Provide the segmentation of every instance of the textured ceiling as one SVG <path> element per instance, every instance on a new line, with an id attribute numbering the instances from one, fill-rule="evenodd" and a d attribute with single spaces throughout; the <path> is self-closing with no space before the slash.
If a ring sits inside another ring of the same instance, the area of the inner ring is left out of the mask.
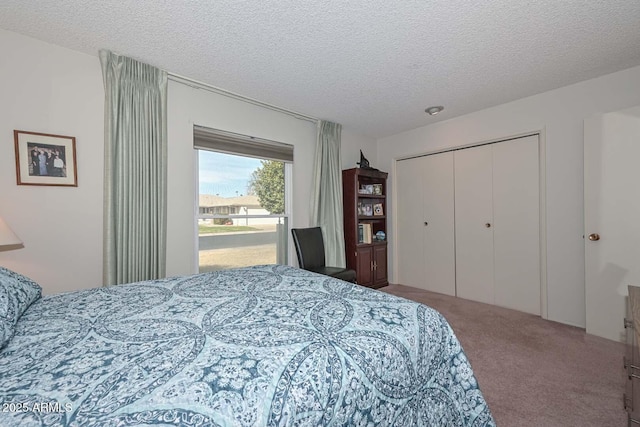
<path id="1" fill-rule="evenodd" d="M 640 64 L 640 0 L 395 0 L 288 0 L 117 0 L 0 0 L 0 27 L 96 56 L 101 47 L 127 55 L 170 71 L 259 100 L 308 115 L 341 123 L 347 129 L 373 137 L 382 137 Z M 446 110 L 434 118 L 424 114 L 425 107 L 444 104 Z"/>

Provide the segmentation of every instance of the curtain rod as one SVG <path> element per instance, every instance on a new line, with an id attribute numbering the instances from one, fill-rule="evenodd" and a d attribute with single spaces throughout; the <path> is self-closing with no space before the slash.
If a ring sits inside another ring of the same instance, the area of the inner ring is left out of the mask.
<path id="1" fill-rule="evenodd" d="M 282 113 L 292 116 L 298 119 L 309 121 L 318 124 L 320 119 L 299 113 L 270 104 L 251 98 L 237 94 L 227 90 L 199 81 L 167 71 L 168 78 L 176 82 L 181 83 L 194 88 L 203 89 L 231 98 Z"/>

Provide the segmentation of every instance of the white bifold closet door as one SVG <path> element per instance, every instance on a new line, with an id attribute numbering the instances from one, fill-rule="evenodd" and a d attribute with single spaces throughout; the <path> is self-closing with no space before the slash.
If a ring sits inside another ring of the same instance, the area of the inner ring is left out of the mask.
<path id="1" fill-rule="evenodd" d="M 456 276 L 457 296 L 467 299 L 494 304 L 494 273 L 493 228 L 492 167 L 492 149 L 489 145 L 456 151 L 454 156 L 455 168 L 455 214 Z"/>
<path id="2" fill-rule="evenodd" d="M 515 309 L 534 314 L 540 314 L 540 257 L 538 135 L 456 151 L 454 156 L 455 170 L 456 283 L 459 297 Z"/>
<path id="3" fill-rule="evenodd" d="M 453 152 L 436 155 L 419 157 L 398 162 L 396 177 L 397 201 L 397 211 L 399 216 L 398 239 L 398 279 L 400 284 L 455 296 L 454 203 Z"/>
<path id="4" fill-rule="evenodd" d="M 538 135 L 399 161 L 396 168 L 397 214 L 397 251 L 398 283 L 405 285 L 510 308 L 539 315 L 541 311 L 540 280 L 539 165 Z"/>

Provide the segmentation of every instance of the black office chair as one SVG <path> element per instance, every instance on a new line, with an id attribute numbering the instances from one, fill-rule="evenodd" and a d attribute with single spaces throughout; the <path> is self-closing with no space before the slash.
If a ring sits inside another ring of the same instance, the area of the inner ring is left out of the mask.
<path id="1" fill-rule="evenodd" d="M 356 283 L 356 272 L 352 269 L 337 267 L 325 266 L 325 250 L 321 227 L 314 227 L 312 228 L 295 228 L 291 230 L 296 250 L 298 260 L 300 268 L 346 281 Z"/>

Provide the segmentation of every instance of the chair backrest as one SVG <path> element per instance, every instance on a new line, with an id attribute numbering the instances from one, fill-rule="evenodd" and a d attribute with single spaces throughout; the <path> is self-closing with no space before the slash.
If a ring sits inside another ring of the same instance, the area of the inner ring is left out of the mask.
<path id="1" fill-rule="evenodd" d="M 311 228 L 294 228 L 291 230 L 296 250 L 298 261 L 300 268 L 308 270 L 325 266 L 325 251 L 321 227 L 313 227 Z"/>

